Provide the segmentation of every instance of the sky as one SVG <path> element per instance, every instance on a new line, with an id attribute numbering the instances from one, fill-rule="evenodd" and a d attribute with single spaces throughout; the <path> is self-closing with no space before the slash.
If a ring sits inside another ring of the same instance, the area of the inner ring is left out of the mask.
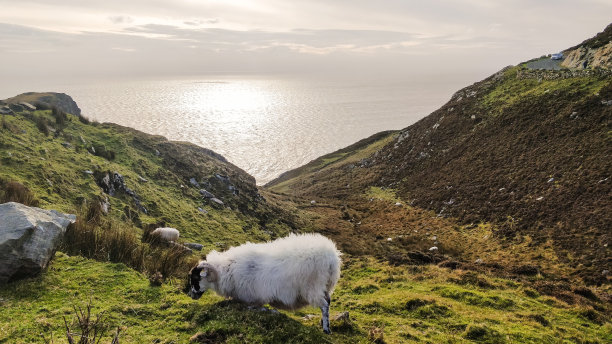
<path id="1" fill-rule="evenodd" d="M 468 74 L 476 81 L 506 66 L 573 46 L 603 30 L 612 20 L 612 0 L 559 0 L 555 1 L 514 0 L 436 0 L 420 1 L 396 0 L 126 0 L 0 0 L 0 77 L 5 80 L 44 78 L 154 77 L 180 75 L 231 74 L 276 74 L 398 77 L 417 75 L 437 78 L 458 73 Z"/>

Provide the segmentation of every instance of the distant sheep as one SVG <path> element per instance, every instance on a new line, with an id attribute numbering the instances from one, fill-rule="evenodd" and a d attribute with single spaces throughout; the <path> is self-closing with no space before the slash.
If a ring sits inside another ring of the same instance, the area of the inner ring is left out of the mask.
<path id="1" fill-rule="evenodd" d="M 149 233 L 149 237 L 152 238 L 157 238 L 168 243 L 177 241 L 180 235 L 179 231 L 177 229 L 168 227 L 160 227 L 162 228 L 157 228 Z"/>
<path id="2" fill-rule="evenodd" d="M 298 235 L 292 234 L 271 242 L 257 244 L 249 243 L 221 252 L 213 251 L 208 254 L 205 261 L 202 261 L 190 271 L 189 278 L 191 288 L 189 294 L 193 299 L 198 299 L 209 288 L 222 296 L 235 299 L 253 305 L 269 304 L 280 309 L 294 310 L 309 305 L 320 307 L 322 314 L 322 325 L 325 333 L 330 333 L 329 324 L 329 308 L 331 300 L 330 296 L 340 276 L 341 254 L 332 241 L 319 234 L 306 234 Z"/>

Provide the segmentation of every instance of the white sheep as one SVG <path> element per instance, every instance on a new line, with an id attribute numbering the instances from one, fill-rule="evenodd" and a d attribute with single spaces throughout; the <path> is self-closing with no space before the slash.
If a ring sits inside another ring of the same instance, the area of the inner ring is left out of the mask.
<path id="1" fill-rule="evenodd" d="M 298 235 L 293 234 L 271 242 L 255 244 L 249 243 L 231 248 L 224 252 L 211 251 L 204 260 L 190 271 L 189 278 L 191 288 L 189 294 L 194 299 L 199 299 L 204 292 L 210 288 L 220 295 L 254 305 L 268 304 L 279 309 L 294 310 L 309 305 L 320 307 L 322 314 L 322 325 L 325 333 L 330 333 L 329 324 L 329 308 L 331 300 L 330 296 L 340 276 L 341 254 L 331 240 L 319 234 L 306 234 Z"/>
<path id="2" fill-rule="evenodd" d="M 168 227 L 160 227 L 152 231 L 149 235 L 152 237 L 157 237 L 162 240 L 168 242 L 176 242 L 178 239 L 180 235 L 179 231 L 177 229 Z"/>

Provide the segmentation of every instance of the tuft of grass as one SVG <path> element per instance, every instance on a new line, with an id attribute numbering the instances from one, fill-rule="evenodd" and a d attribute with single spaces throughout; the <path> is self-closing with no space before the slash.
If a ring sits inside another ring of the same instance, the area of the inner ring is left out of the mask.
<path id="1" fill-rule="evenodd" d="M 39 201 L 35 197 L 34 195 L 27 187 L 20 183 L 15 181 L 5 181 L 0 178 L 0 203 L 11 202 L 16 202 L 21 203 L 28 206 L 33 206 L 35 207 L 39 205 Z"/>
<path id="2" fill-rule="evenodd" d="M 78 217 L 76 222 L 68 227 L 61 249 L 68 254 L 76 254 L 101 261 L 106 261 L 125 264 L 133 269 L 153 275 L 159 273 L 162 279 L 173 277 L 180 278 L 186 276 L 189 270 L 195 263 L 198 258 L 190 256 L 190 252 L 180 245 L 174 245 L 167 247 L 157 245 L 155 246 L 142 242 L 133 227 L 128 226 L 123 223 L 109 219 L 98 220 L 94 222 Z"/>
<path id="3" fill-rule="evenodd" d="M 48 136 L 50 132 L 47 119 L 44 116 L 40 115 L 35 115 L 34 117 L 34 121 L 38 130 L 46 136 Z"/>
<path id="4" fill-rule="evenodd" d="M 475 341 L 479 343 L 501 344 L 506 342 L 502 335 L 498 332 L 484 325 L 472 324 L 466 330 L 465 334 L 465 338 Z"/>

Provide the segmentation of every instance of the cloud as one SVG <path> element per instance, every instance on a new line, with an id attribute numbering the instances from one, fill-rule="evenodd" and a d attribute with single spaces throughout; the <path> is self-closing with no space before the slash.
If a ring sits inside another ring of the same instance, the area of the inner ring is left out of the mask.
<path id="1" fill-rule="evenodd" d="M 133 22 L 134 20 L 130 16 L 122 15 L 112 15 L 114 16 L 109 16 L 108 19 L 114 24 L 129 24 Z"/>
<path id="2" fill-rule="evenodd" d="M 210 24 L 215 24 L 219 23 L 219 19 L 215 18 L 211 19 L 205 19 L 207 20 L 199 19 L 195 19 L 182 22 L 186 25 L 191 26 L 200 26 Z"/>
<path id="3" fill-rule="evenodd" d="M 492 72 L 501 67 L 574 45 L 601 30 L 608 24 L 612 3 L 601 0 L 587 0 L 580 4 L 567 0 L 545 0 L 536 3 L 526 0 L 502 0 L 493 2 L 482 0 L 432 0 L 424 2 L 397 0 L 307 0 L 247 0 L 225 1 L 161 0 L 108 0 L 95 2 L 75 0 L 0 0 L 0 50 L 3 62 L 0 66 L 0 74 L 18 76 L 39 71 L 61 75 L 93 74 L 110 75 L 193 73 L 228 71 L 307 73 L 333 71 L 406 73 L 434 71 L 440 73 L 471 69 Z M 557 25 L 561 22 L 573 25 Z"/>
<path id="4" fill-rule="evenodd" d="M 110 48 L 113 50 L 131 53 L 136 51 L 136 49 L 132 48 L 118 47 L 117 47 Z"/>

